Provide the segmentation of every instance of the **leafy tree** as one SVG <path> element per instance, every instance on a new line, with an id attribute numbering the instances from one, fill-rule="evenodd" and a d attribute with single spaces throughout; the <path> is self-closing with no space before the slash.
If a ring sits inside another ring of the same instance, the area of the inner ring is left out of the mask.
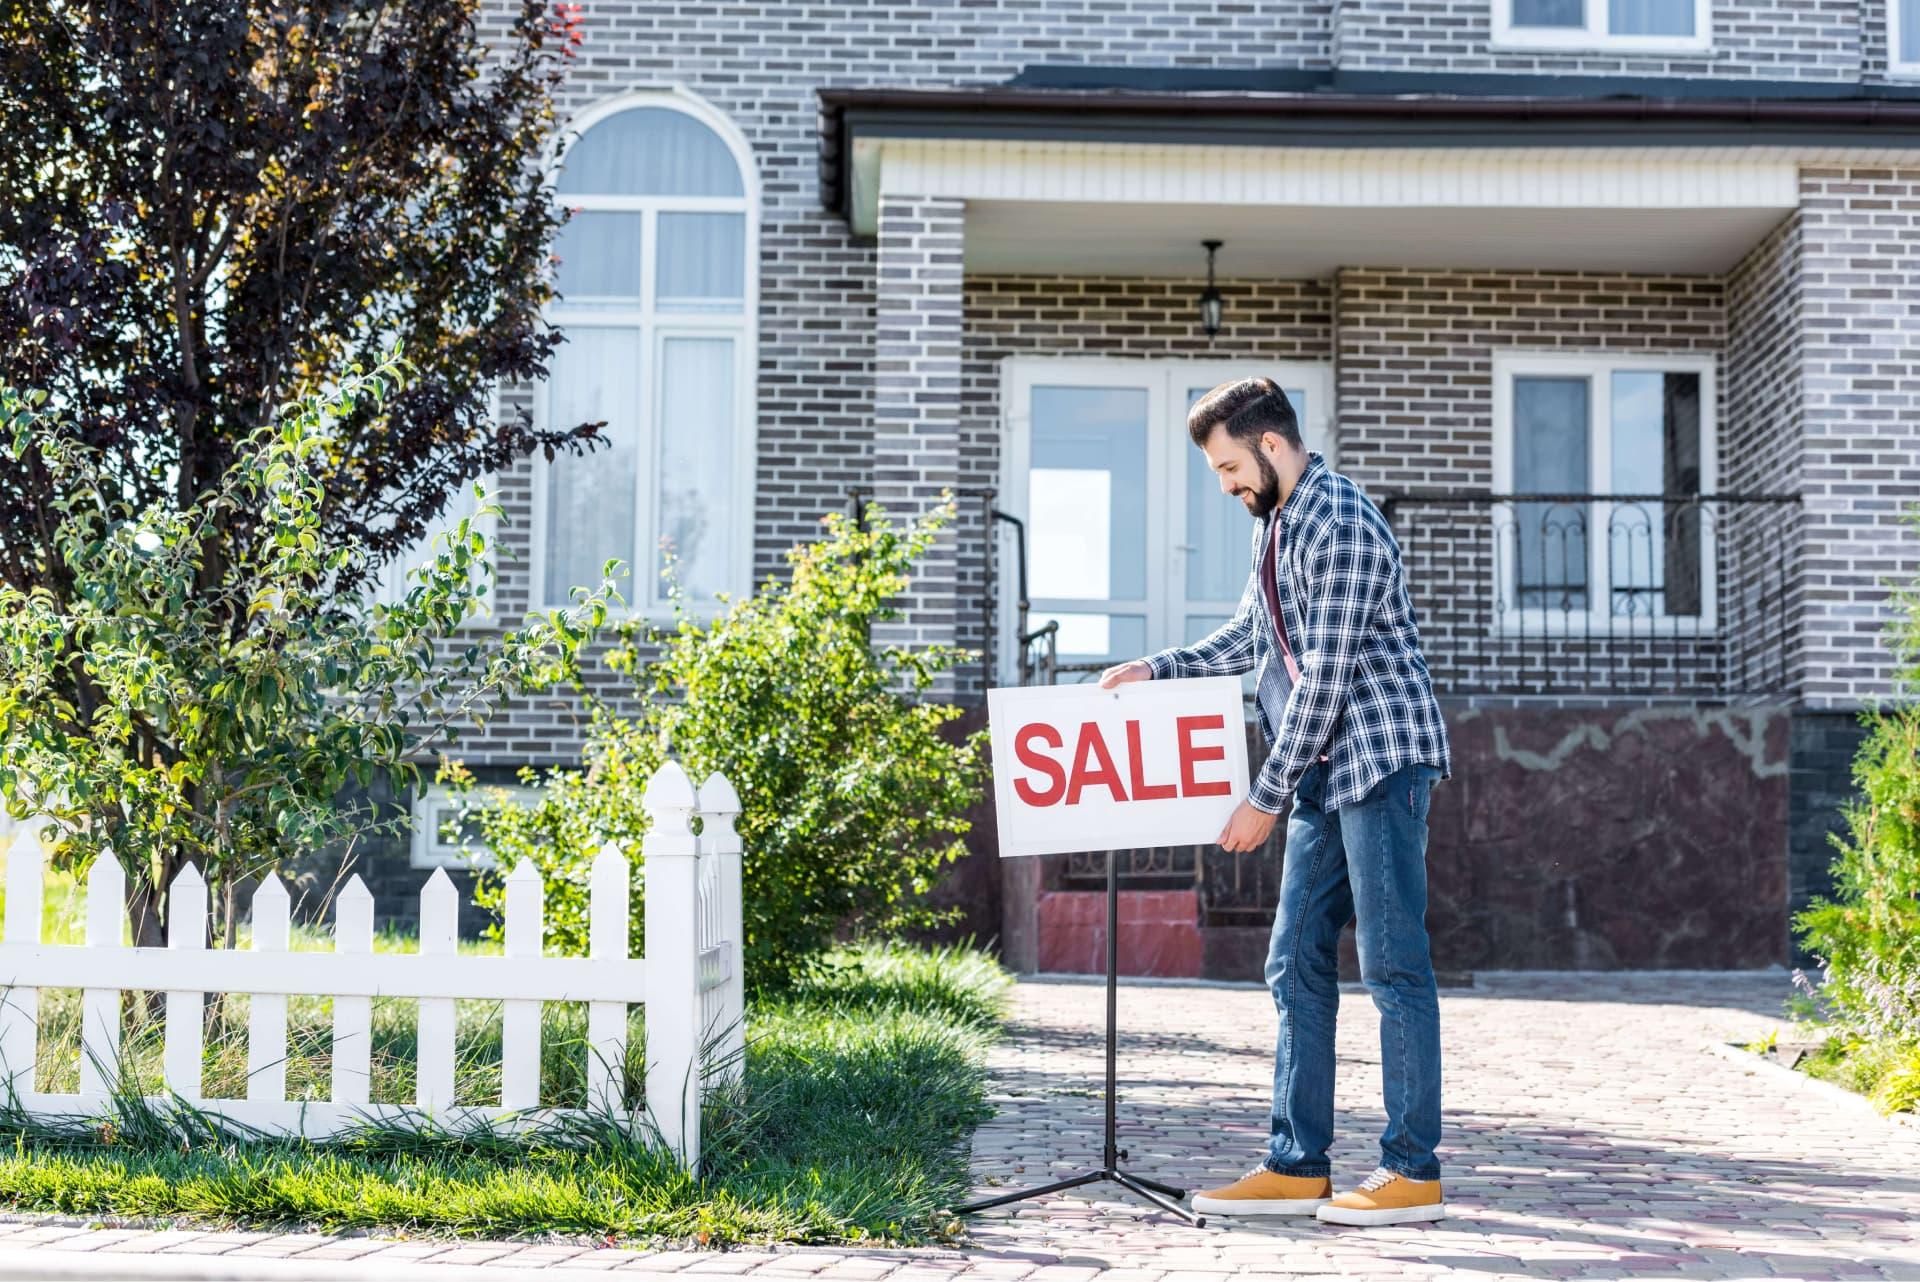
<path id="1" fill-rule="evenodd" d="M 475 902 L 497 909 L 503 905 L 502 873 L 528 858 L 546 877 L 547 943 L 557 952 L 584 954 L 587 940 L 588 874 L 593 856 L 607 839 L 637 846 L 646 826 L 641 794 L 669 746 L 697 782 L 718 770 L 735 784 L 742 800 L 743 904 L 749 981 L 760 987 L 786 985 L 840 933 L 885 934 L 941 920 L 922 899 L 944 867 L 964 852 L 965 813 L 981 794 L 984 770 L 984 731 L 957 742 L 942 730 L 960 710 L 919 700 L 938 674 L 972 656 L 956 646 L 874 648 L 868 639 L 872 622 L 893 617 L 913 564 L 952 515 L 952 504 L 903 528 L 869 504 L 863 528 L 838 513 L 825 519 L 825 538 L 790 550 L 791 581 L 769 580 L 750 598 L 734 600 L 710 623 L 692 618 L 680 598 L 677 627 L 660 637 L 628 624 L 611 660 L 649 696 L 639 716 L 624 719 L 593 698 L 585 770 L 522 771 L 523 780 L 547 785 L 539 805 L 513 807 L 498 790 L 478 789 L 468 801 L 497 864 L 481 877 Z M 644 909 L 637 894 L 632 905 L 632 938 L 643 939 Z"/>
<path id="2" fill-rule="evenodd" d="M 44 393 L 49 417 L 0 472 L 0 581 L 64 614 L 80 608 L 87 589 L 59 545 L 64 483 L 50 448 L 68 440 L 85 446 L 105 504 L 188 513 L 219 486 L 275 409 L 400 346 L 414 374 L 385 401 L 343 406 L 302 466 L 318 491 L 311 534 L 323 559 L 335 548 L 364 550 L 336 570 L 335 588 L 352 591 L 425 534 L 454 491 L 530 452 L 587 449 L 595 424 L 537 433 L 526 419 L 494 420 L 491 390 L 500 381 L 539 379 L 559 337 L 541 318 L 550 299 L 549 242 L 562 217 L 541 165 L 555 126 L 554 91 L 578 40 L 575 7 L 516 0 L 483 42 L 474 18 L 480 0 L 0 0 L 0 382 Z M 219 614 L 236 566 L 258 542 L 255 511 L 235 506 L 193 527 L 192 577 L 178 585 L 182 607 Z M 47 691 L 84 724 L 107 714 L 110 698 L 75 654 Z M 144 727 L 152 753 L 191 753 L 168 722 Z M 213 815 L 219 787 L 203 780 L 190 808 Z"/>
<path id="3" fill-rule="evenodd" d="M 237 444 L 231 467 L 189 505 L 129 498 L 118 488 L 110 451 L 83 443 L 38 413 L 46 397 L 21 398 L 0 387 L 0 431 L 10 463 L 32 455 L 48 473 L 51 547 L 67 588 L 0 586 L 0 794 L 16 815 L 42 813 L 54 821 L 67 865 L 82 865 L 109 848 L 125 864 L 137 941 L 163 940 L 161 896 L 185 861 L 197 862 L 215 890 L 372 822 L 336 801 L 346 784 L 382 773 L 402 787 L 418 780 L 415 762 L 519 690 L 546 685 L 570 672 L 580 643 L 603 619 L 612 583 L 504 633 L 461 631 L 480 610 L 493 578 L 484 536 L 472 519 L 459 521 L 396 604 L 371 603 L 338 587 L 364 570 L 372 553 L 326 540 L 327 477 L 343 434 L 396 399 L 400 366 L 391 362 L 365 374 L 350 369 L 332 391 L 310 396 Z M 206 550 L 217 538 L 224 552 L 212 568 Z"/>

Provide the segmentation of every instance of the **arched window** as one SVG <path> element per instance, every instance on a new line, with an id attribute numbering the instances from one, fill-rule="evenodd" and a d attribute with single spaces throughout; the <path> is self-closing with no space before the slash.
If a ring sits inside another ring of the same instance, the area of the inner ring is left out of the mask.
<path id="1" fill-rule="evenodd" d="M 556 182 L 558 199 L 575 211 L 556 239 L 558 293 L 552 317 L 566 336 L 550 363 L 543 413 L 556 427 L 604 419 L 603 444 L 585 457 L 556 459 L 540 479 L 543 502 L 537 515 L 540 595 L 547 604 L 564 604 L 571 586 L 596 583 L 608 557 L 619 557 L 632 571 L 620 590 L 634 612 L 659 614 L 668 596 L 660 571 L 669 555 L 692 602 L 711 602 L 714 591 L 745 591 L 751 574 L 751 436 L 757 284 L 758 192 L 749 149 L 722 117 L 682 94 L 660 94 L 625 98 L 585 117 Z"/>

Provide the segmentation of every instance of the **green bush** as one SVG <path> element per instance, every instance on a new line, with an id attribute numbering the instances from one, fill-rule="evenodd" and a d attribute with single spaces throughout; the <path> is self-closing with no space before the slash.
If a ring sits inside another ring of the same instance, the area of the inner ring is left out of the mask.
<path id="1" fill-rule="evenodd" d="M 956 647 L 875 646 L 871 626 L 892 617 L 913 565 L 951 518 L 952 503 L 902 528 L 870 504 L 862 522 L 830 515 L 823 540 L 790 551 L 790 581 L 768 580 L 753 597 L 730 601 L 711 622 L 694 618 L 679 597 L 676 627 L 658 634 L 632 624 L 621 631 L 610 662 L 631 677 L 646 701 L 638 717 L 621 717 L 588 692 L 591 722 L 583 769 L 522 775 L 547 787 L 539 805 L 514 808 L 498 792 L 479 789 L 473 812 L 498 870 L 481 875 L 475 902 L 496 910 L 505 900 L 500 875 L 526 858 L 546 877 L 547 943 L 555 952 L 580 954 L 586 945 L 588 870 L 602 842 L 617 841 L 637 851 L 646 823 L 641 797 L 652 773 L 670 749 L 697 783 L 716 770 L 732 781 L 742 798 L 743 902 L 748 980 L 754 986 L 789 986 L 839 935 L 888 935 L 942 920 L 923 900 L 943 868 L 962 853 L 967 810 L 982 795 L 984 734 L 957 740 L 944 730 L 959 709 L 921 699 L 938 675 L 971 656 Z M 639 894 L 634 895 L 633 938 L 644 938 Z"/>
<path id="2" fill-rule="evenodd" d="M 1920 1043 L 1920 701 L 1908 701 L 1862 714 L 1869 731 L 1853 762 L 1853 779 L 1859 795 L 1841 807 L 1849 833 L 1829 837 L 1839 852 L 1832 866 L 1834 891 L 1795 916 L 1794 926 L 1807 948 L 1823 961 L 1827 976 L 1817 993 L 1808 985 L 1800 1013 L 1827 1017 L 1849 1043 L 1885 1044 L 1896 1059 Z M 1896 658 L 1895 685 L 1900 694 L 1920 693 L 1920 584 L 1896 591 L 1888 640 Z M 1915 1060 L 1908 1056 L 1908 1066 L 1889 1089 L 1909 1100 L 1916 1090 Z M 1920 506 L 1906 514 L 1920 528 Z"/>

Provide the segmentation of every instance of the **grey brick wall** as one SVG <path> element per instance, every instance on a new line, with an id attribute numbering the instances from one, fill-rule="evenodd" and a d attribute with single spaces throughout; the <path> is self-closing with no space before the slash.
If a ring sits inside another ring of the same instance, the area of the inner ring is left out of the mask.
<path id="1" fill-rule="evenodd" d="M 1878 8 L 1878 0 L 1719 0 L 1713 8 L 1713 48 L 1698 54 L 1625 53 L 1616 51 L 1493 49 L 1491 0 L 1342 0 L 1336 5 L 1333 40 L 1337 62 L 1343 69 L 1451 72 L 1560 73 L 1632 76 L 1716 76 L 1745 79 L 1854 80 L 1863 73 L 1862 13 Z M 1884 33 L 1879 63 L 1884 68 Z"/>
<path id="2" fill-rule="evenodd" d="M 964 203 L 956 199 L 888 196 L 881 200 L 878 228 L 879 303 L 875 323 L 875 400 L 872 481 L 875 498 L 897 517 L 925 512 L 958 487 L 960 476 L 960 408 Z M 904 618 L 876 626 L 873 639 L 880 644 L 953 645 L 956 641 L 959 531 L 949 527 L 921 559 L 901 605 Z M 928 693 L 935 697 L 951 697 L 959 673 L 942 672 Z"/>
<path id="3" fill-rule="evenodd" d="M 1920 318 L 1913 313 L 1914 290 L 1920 287 L 1920 169 L 1854 169 L 1802 170 L 1801 275 L 1805 391 L 1803 483 L 1806 496 L 1806 701 L 1814 707 L 1845 708 L 1889 692 L 1893 664 L 1883 636 L 1890 610 L 1888 580 L 1908 585 L 1920 577 L 1920 537 L 1904 515 L 1920 498 Z"/>
<path id="4" fill-rule="evenodd" d="M 1736 493 L 1800 493 L 1804 402 L 1802 317 L 1800 296 L 1801 228 L 1797 211 L 1786 219 L 1736 266 L 1727 279 L 1727 377 L 1723 398 L 1721 489 Z M 1797 695 L 1804 681 L 1802 530 L 1799 507 L 1766 506 L 1729 509 L 1725 551 L 1737 569 L 1724 581 L 1728 590 L 1741 593 L 1778 590 L 1773 599 L 1739 601 L 1744 627 L 1735 639 L 1731 674 L 1735 681 Z"/>

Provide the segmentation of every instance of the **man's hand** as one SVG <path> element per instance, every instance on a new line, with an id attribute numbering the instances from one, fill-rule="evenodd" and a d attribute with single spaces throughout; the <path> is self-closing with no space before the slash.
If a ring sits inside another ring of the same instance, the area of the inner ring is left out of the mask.
<path id="1" fill-rule="evenodd" d="M 1260 810 L 1244 799 L 1236 808 L 1217 840 L 1222 849 L 1229 852 L 1246 852 L 1256 850 L 1266 842 L 1279 816 Z"/>
<path id="2" fill-rule="evenodd" d="M 1135 660 L 1112 666 L 1104 670 L 1098 682 L 1101 689 L 1110 689 L 1121 684 L 1152 679 L 1152 668 L 1143 660 Z"/>

